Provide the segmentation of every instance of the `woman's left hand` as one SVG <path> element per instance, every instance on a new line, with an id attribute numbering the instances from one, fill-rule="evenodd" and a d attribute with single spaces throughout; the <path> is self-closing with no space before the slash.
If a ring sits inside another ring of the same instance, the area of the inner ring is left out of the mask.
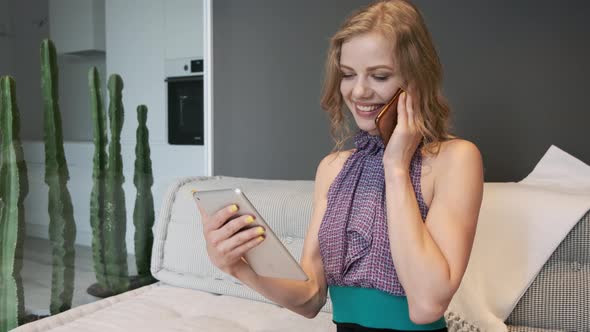
<path id="1" fill-rule="evenodd" d="M 398 107 L 397 124 L 394 130 L 387 146 L 384 152 L 383 159 L 383 164 L 389 169 L 404 171 L 408 172 L 412 158 L 422 138 L 421 134 L 417 129 L 415 118 L 415 111 L 413 100 L 411 95 L 406 92 L 402 92 L 398 101 Z"/>

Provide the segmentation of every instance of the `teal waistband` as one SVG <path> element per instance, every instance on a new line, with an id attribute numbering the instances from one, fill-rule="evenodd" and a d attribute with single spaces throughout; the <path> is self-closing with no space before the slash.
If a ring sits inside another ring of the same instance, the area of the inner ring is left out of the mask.
<path id="1" fill-rule="evenodd" d="M 446 323 L 443 317 L 433 323 L 425 324 L 415 324 L 410 320 L 407 300 L 405 296 L 394 296 L 376 289 L 352 287 L 329 286 L 329 290 L 333 309 L 333 321 L 340 323 L 353 323 L 372 328 L 394 329 L 403 330 L 424 331 L 440 329 L 446 327 Z"/>

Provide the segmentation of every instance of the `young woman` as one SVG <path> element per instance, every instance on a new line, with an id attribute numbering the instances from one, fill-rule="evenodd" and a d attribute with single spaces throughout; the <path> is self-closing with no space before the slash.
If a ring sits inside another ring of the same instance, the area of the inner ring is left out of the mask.
<path id="1" fill-rule="evenodd" d="M 332 39 L 328 56 L 322 106 L 329 114 L 337 149 L 320 162 L 316 175 L 312 219 L 306 236 L 301 265 L 311 279 L 305 282 L 259 277 L 240 257 L 263 240 L 256 229 L 237 232 L 251 221 L 245 215 L 224 224 L 235 212 L 235 206 L 230 206 L 209 217 L 201 210 L 209 257 L 213 263 L 272 301 L 309 318 L 315 317 L 324 304 L 329 290 L 333 305 L 333 319 L 339 331 L 446 331 L 444 313 L 464 274 L 472 247 L 483 191 L 483 168 L 481 154 L 473 143 L 449 134 L 449 108 L 441 94 L 441 67 L 430 36 L 420 12 L 406 0 L 376 1 L 348 18 Z M 392 97 L 399 87 L 404 90 L 398 102 L 398 122 L 386 148 L 378 134 L 374 120 L 379 111 Z M 354 138 L 355 150 L 340 151 L 347 134 L 345 104 L 359 129 Z"/>

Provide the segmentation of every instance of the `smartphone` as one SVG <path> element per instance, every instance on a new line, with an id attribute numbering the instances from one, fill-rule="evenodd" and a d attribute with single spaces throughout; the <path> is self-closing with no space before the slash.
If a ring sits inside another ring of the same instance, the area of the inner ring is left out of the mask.
<path id="1" fill-rule="evenodd" d="M 231 188 L 229 189 L 224 189 L 201 191 L 194 191 L 193 196 L 197 203 L 208 215 L 212 215 L 224 208 L 232 204 L 236 204 L 239 208 L 234 217 L 245 215 L 250 215 L 254 216 L 255 220 L 251 225 L 245 226 L 248 228 L 260 226 L 265 229 L 265 239 L 257 246 L 245 253 L 244 258 L 256 273 L 261 276 L 305 281 L 309 279 L 300 265 L 278 238 L 240 188 Z"/>
<path id="2" fill-rule="evenodd" d="M 397 123 L 397 114 L 398 101 L 401 94 L 405 90 L 399 88 L 396 92 L 392 98 L 383 108 L 379 113 L 375 119 L 375 123 L 378 130 L 380 136 L 383 141 L 386 147 Z"/>

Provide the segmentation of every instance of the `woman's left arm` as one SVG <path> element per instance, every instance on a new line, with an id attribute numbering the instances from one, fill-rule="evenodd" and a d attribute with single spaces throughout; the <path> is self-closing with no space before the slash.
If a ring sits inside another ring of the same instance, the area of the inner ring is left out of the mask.
<path id="1" fill-rule="evenodd" d="M 421 324 L 432 322 L 441 317 L 459 286 L 467 265 L 471 251 L 483 195 L 483 164 L 481 155 L 478 149 L 473 143 L 463 140 L 455 140 L 448 143 L 438 156 L 433 198 L 425 221 L 422 219 L 408 170 L 402 168 L 385 166 L 386 191 L 386 200 L 390 246 L 398 277 L 407 295 L 411 319 L 416 323 Z"/>

